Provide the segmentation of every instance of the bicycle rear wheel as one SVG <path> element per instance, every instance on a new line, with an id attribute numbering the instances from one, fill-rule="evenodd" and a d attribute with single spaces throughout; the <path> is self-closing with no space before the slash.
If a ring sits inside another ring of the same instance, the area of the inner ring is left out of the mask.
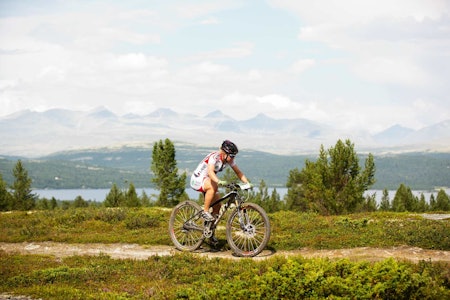
<path id="1" fill-rule="evenodd" d="M 176 206 L 172 211 L 169 222 L 169 235 L 176 248 L 183 251 L 193 251 L 199 248 L 204 240 L 203 231 L 203 220 L 198 213 L 202 210 L 198 204 L 192 201 L 184 201 Z"/>
<path id="2" fill-rule="evenodd" d="M 269 218 L 263 208 L 253 203 L 245 203 L 239 208 L 235 209 L 231 214 L 227 221 L 227 227 L 226 231 L 227 235 L 227 240 L 230 247 L 236 255 L 246 257 L 253 257 L 260 253 L 266 246 L 269 240 L 271 231 Z M 240 210 L 242 217 L 242 227 L 239 218 L 238 209 Z"/>

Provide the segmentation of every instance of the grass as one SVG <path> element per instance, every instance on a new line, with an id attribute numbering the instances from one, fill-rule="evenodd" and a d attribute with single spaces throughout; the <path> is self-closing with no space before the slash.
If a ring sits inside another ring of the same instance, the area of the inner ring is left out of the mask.
<path id="1" fill-rule="evenodd" d="M 441 220 L 437 221 L 424 219 L 419 215 L 415 215 L 408 213 L 394 213 L 382 212 L 358 214 L 342 216 L 322 216 L 311 213 L 299 213 L 288 211 L 269 214 L 272 228 L 272 235 L 268 246 L 276 250 L 290 250 L 306 247 L 316 249 L 337 249 L 357 247 L 388 247 L 405 245 L 429 249 L 450 250 L 450 220 Z M 15 242 L 48 241 L 72 243 L 134 243 L 144 245 L 172 245 L 167 230 L 170 209 L 161 208 L 142 208 L 138 209 L 122 208 L 80 208 L 66 210 L 0 213 L 0 242 Z M 219 238 L 225 240 L 225 229 L 222 225 L 218 230 L 217 234 Z"/>
<path id="2" fill-rule="evenodd" d="M 272 298 L 299 299 L 351 298 L 366 299 L 445 299 L 450 297 L 450 269 L 448 264 L 423 261 L 417 264 L 398 261 L 391 259 L 375 263 L 338 260 L 273 257 L 262 261 L 247 259 L 236 260 L 203 258 L 186 253 L 180 253 L 173 256 L 154 256 L 145 260 L 113 259 L 106 255 L 90 256 L 76 256 L 61 258 L 43 255 L 22 255 L 0 251 L 0 293 L 13 293 L 46 299 L 252 299 Z M 340 216 L 322 216 L 311 213 L 279 212 L 270 215 L 272 234 L 268 247 L 278 251 L 296 249 L 306 247 L 314 249 L 336 249 L 358 247 L 387 247 L 405 245 L 430 249 L 450 250 L 450 220 L 431 221 L 408 213 L 369 213 Z M 0 242 L 21 242 L 48 241 L 72 243 L 134 243 L 144 245 L 172 245 L 167 232 L 170 210 L 162 208 L 142 208 L 138 209 L 116 208 L 83 208 L 66 210 L 0 213 Z M 225 230 L 223 226 L 218 230 L 218 238 L 225 241 Z"/>
<path id="3" fill-rule="evenodd" d="M 146 260 L 134 260 L 130 259 L 116 260 L 103 255 L 95 256 L 75 256 L 59 259 L 49 256 L 7 254 L 0 251 L 0 261 L 2 268 L 0 274 L 0 292 L 24 294 L 45 299 L 209 299 L 302 299 L 306 298 L 323 299 L 327 298 L 360 299 L 444 299 L 450 295 L 450 272 L 447 265 L 427 262 L 415 264 L 389 259 L 378 263 L 352 262 L 345 260 L 332 261 L 327 259 L 305 259 L 301 257 L 274 257 L 263 261 L 219 259 L 209 259 L 184 253 L 163 257 L 153 256 Z"/>

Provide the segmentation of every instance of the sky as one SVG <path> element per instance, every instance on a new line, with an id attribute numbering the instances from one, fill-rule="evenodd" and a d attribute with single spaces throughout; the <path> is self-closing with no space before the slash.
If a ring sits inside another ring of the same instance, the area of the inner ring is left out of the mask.
<path id="1" fill-rule="evenodd" d="M 0 118 L 22 110 L 43 111 L 55 108 L 87 111 L 102 106 L 119 115 L 130 113 L 145 115 L 159 108 L 169 108 L 179 113 L 191 113 L 202 116 L 218 109 L 237 120 L 249 119 L 260 113 L 279 119 L 305 118 L 346 130 L 365 130 L 376 133 L 396 124 L 417 129 L 450 119 L 450 0 L 273 0 L 267 1 L 213 0 L 209 1 L 95 0 L 66 1 L 60 0 L 0 0 Z"/>

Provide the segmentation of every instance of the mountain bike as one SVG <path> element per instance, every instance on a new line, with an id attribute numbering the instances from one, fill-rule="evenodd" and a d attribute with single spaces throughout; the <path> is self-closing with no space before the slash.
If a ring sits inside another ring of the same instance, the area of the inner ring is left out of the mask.
<path id="1" fill-rule="evenodd" d="M 237 256 L 248 257 L 252 257 L 258 255 L 266 246 L 269 240 L 271 232 L 269 219 L 263 208 L 254 203 L 246 202 L 250 195 L 251 186 L 247 184 L 232 183 L 225 186 L 227 193 L 222 197 L 211 204 L 211 208 L 223 202 L 218 215 L 214 221 L 205 222 L 201 215 L 203 209 L 200 205 L 193 201 L 188 200 L 178 204 L 172 211 L 169 223 L 169 233 L 172 241 L 177 249 L 184 251 L 195 251 L 201 246 L 205 239 L 212 237 L 218 224 L 222 219 L 230 208 L 231 211 L 226 222 L 226 239 L 231 249 Z"/>

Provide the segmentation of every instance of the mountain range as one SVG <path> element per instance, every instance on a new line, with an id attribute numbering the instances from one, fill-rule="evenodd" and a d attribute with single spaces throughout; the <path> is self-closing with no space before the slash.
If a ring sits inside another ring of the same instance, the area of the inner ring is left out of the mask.
<path id="1" fill-rule="evenodd" d="M 357 151 L 386 152 L 429 151 L 450 152 L 450 120 L 445 121 L 417 130 L 395 125 L 383 131 L 373 135 L 361 130 L 357 132 L 344 132 L 327 125 L 305 119 L 275 119 L 262 114 L 246 120 L 237 120 L 217 110 L 203 116 L 178 113 L 166 108 L 160 108 L 147 115 L 128 114 L 120 117 L 102 106 L 90 111 L 75 111 L 63 109 L 53 109 L 42 112 L 25 110 L 0 118 L 0 154 L 30 157 L 37 157 L 61 151 L 101 147 L 148 145 L 166 137 L 174 141 L 217 148 L 223 139 L 232 139 L 243 149 L 251 149 L 278 154 L 300 154 L 317 153 L 322 144 L 327 148 L 334 145 L 338 139 L 350 139 L 355 145 Z"/>

